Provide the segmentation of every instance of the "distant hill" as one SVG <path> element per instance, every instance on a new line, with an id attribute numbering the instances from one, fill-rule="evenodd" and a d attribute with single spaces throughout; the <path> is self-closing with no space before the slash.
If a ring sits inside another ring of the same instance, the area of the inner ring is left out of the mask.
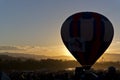
<path id="1" fill-rule="evenodd" d="M 12 60 L 17 58 L 11 56 L 5 55 L 0 55 L 0 59 L 3 60 Z"/>
<path id="2" fill-rule="evenodd" d="M 17 59 L 15 58 L 19 59 L 17 58 L 25 59 L 29 59 L 30 58 L 38 60 L 43 59 L 49 59 L 47 58 L 52 59 L 57 59 L 70 60 L 75 60 L 73 57 L 69 56 L 52 56 L 38 55 L 32 54 L 18 53 L 13 53 L 3 52 L 5 53 L 0 53 L 0 59 Z M 112 53 L 114 54 L 106 53 L 100 57 L 99 61 L 103 61 L 101 62 L 108 61 L 114 61 L 112 62 L 116 61 L 120 61 L 120 54 L 116 54 Z"/>
<path id="3" fill-rule="evenodd" d="M 64 56 L 57 56 L 49 57 L 49 58 L 53 59 L 57 59 L 70 60 L 74 60 L 74 57 L 70 56 L 66 56 L 62 55 Z"/>
<path id="4" fill-rule="evenodd" d="M 47 59 L 48 57 L 43 55 L 39 55 L 31 54 L 19 53 L 13 53 L 3 52 L 5 53 L 0 53 L 0 59 L 1 57 L 14 58 L 19 58 L 26 59 L 24 58 L 29 59 L 31 58 L 32 59 L 37 59 L 38 60 L 43 59 Z"/>
<path id="5" fill-rule="evenodd" d="M 38 55 L 32 54 L 18 53 L 10 53 L 6 52 L 4 53 L 0 53 L 0 58 L 5 59 L 10 59 L 17 58 L 26 59 L 24 58 L 29 59 L 34 59 L 38 60 L 43 59 L 49 59 L 47 58 L 52 59 L 58 59 L 69 60 L 73 60 L 71 56 L 52 56 Z"/>

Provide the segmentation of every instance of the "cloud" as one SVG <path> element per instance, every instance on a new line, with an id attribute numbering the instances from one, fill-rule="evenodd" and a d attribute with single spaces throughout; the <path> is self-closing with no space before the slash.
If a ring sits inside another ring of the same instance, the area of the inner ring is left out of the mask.
<path id="1" fill-rule="evenodd" d="M 25 49 L 21 49 L 17 47 L 13 46 L 0 46 L 0 50 L 23 50 Z"/>
<path id="2" fill-rule="evenodd" d="M 120 41 L 115 42 L 118 44 L 120 44 Z"/>
<path id="3" fill-rule="evenodd" d="M 33 53 L 43 55 L 52 56 L 56 55 L 54 56 L 60 55 L 64 55 L 64 54 L 66 50 L 64 52 L 64 47 L 62 46 L 35 46 L 33 47 L 29 47 L 29 49 L 26 49 L 26 53 Z"/>
<path id="4" fill-rule="evenodd" d="M 32 54 L 45 55 L 49 56 L 53 56 L 66 55 L 71 55 L 67 50 L 65 47 L 66 46 L 60 45 L 56 45 L 58 46 L 0 46 L 0 52 L 5 52 L 18 53 L 25 53 L 29 54 L 27 53 Z"/>

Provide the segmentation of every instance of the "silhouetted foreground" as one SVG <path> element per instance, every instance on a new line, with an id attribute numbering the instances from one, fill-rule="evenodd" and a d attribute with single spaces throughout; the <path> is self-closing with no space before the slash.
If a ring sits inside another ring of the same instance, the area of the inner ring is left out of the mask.
<path id="1" fill-rule="evenodd" d="M 82 72 L 80 72 L 77 77 L 74 71 L 75 70 L 65 70 L 69 68 L 74 68 L 78 66 L 80 66 L 78 62 L 74 61 L 70 61 L 54 60 L 50 59 L 37 61 L 38 60 L 31 60 L 33 59 L 25 60 L 18 59 L 16 60 L 0 60 L 0 71 L 3 71 L 7 73 L 11 79 L 12 80 L 120 80 L 120 70 L 119 72 L 120 68 L 120 62 L 110 62 L 96 63 L 93 67 L 94 69 L 98 69 L 97 70 L 93 70 L 87 71 L 80 73 Z M 109 68 L 107 67 L 112 65 L 114 66 L 119 70 L 117 70 L 114 68 L 110 68 L 107 70 L 103 70 Z"/>
<path id="2" fill-rule="evenodd" d="M 33 70 L 31 71 L 35 70 L 34 71 L 38 70 L 43 71 L 41 70 L 46 70 L 46 68 L 48 72 L 48 70 L 51 71 L 55 71 L 64 70 L 68 68 L 74 68 L 80 66 L 81 66 L 77 61 L 73 60 L 63 60 L 47 59 L 37 60 L 31 59 L 21 60 L 23 59 L 19 59 L 11 60 L 13 59 L 9 59 L 7 60 L 0 60 L 0 70 L 5 71 L 14 70 L 23 71 L 27 70 L 29 71 Z M 120 62 L 100 62 L 93 65 L 94 70 L 95 69 L 99 69 L 97 70 L 101 69 L 105 69 L 110 66 L 112 66 L 110 65 L 114 66 L 120 70 Z"/>
<path id="3" fill-rule="evenodd" d="M 80 72 L 79 77 L 77 77 L 75 76 L 75 72 L 73 71 L 65 71 L 65 70 L 63 71 L 53 72 L 49 72 L 45 71 L 47 72 L 32 71 L 20 71 L 22 72 L 18 71 L 13 71 L 8 73 L 8 77 L 9 76 L 11 80 L 120 80 L 120 71 L 115 69 L 114 67 L 109 67 L 108 70 L 103 70 L 105 71 L 101 70 L 98 71 L 94 70 L 87 71 L 83 73 L 81 73 Z"/>

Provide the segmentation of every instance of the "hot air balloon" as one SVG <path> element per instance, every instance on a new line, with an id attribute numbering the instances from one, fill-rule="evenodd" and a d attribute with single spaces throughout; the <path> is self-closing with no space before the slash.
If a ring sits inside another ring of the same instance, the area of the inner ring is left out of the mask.
<path id="1" fill-rule="evenodd" d="M 110 44 L 113 38 L 114 32 L 112 23 L 104 16 L 98 13 L 94 12 L 82 12 L 74 14 L 66 19 L 62 25 L 61 30 L 61 37 L 63 41 L 63 42 L 67 48 L 76 59 L 82 66 L 83 67 L 88 67 L 90 68 L 102 54 L 103 54 Z"/>

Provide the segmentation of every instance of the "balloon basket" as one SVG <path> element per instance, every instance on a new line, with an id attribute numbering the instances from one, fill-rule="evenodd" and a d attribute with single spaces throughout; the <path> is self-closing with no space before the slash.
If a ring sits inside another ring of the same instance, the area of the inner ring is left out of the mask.
<path id="1" fill-rule="evenodd" d="M 90 66 L 85 66 L 83 67 L 76 67 L 75 72 L 75 80 L 89 80 L 89 78 L 92 80 L 96 80 L 98 76 L 94 73 L 95 72 L 90 71 Z"/>
<path id="2" fill-rule="evenodd" d="M 80 79 L 81 77 L 81 75 L 83 75 L 87 72 L 89 72 L 90 68 L 90 66 L 84 66 L 82 67 L 76 67 L 75 70 L 75 77 L 76 79 Z"/>

